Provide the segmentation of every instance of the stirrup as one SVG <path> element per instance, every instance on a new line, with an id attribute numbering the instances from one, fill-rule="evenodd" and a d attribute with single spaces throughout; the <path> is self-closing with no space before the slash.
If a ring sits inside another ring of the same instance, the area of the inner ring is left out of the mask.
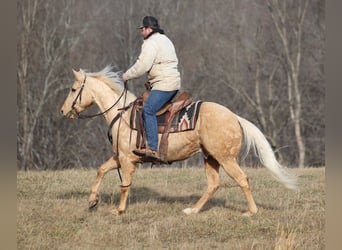
<path id="1" fill-rule="evenodd" d="M 149 161 L 156 162 L 154 161 L 160 162 L 164 162 L 161 159 L 158 151 L 156 151 L 146 148 L 142 149 L 136 149 L 132 151 L 135 155 L 142 157 L 147 161 Z"/>

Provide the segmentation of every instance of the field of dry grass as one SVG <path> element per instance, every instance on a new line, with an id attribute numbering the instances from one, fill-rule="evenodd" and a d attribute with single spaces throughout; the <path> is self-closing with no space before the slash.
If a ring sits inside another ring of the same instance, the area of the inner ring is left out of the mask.
<path id="1" fill-rule="evenodd" d="M 119 180 L 116 171 L 109 172 L 101 185 L 100 202 L 94 211 L 88 211 L 87 204 L 90 187 L 96 175 L 96 170 L 92 169 L 34 172 L 17 172 L 17 249 L 311 249 L 325 249 L 325 168 L 294 169 L 293 171 L 299 178 L 301 191 L 295 192 L 285 189 L 282 185 L 272 178 L 266 169 L 244 169 L 249 176 L 253 192 L 259 211 L 255 216 L 248 218 L 240 216 L 246 207 L 246 201 L 239 187 L 221 170 L 221 187 L 200 213 L 195 215 L 184 215 L 182 210 L 197 201 L 206 188 L 206 180 L 203 168 L 176 168 L 164 167 L 151 169 L 143 167 L 137 169 L 129 197 L 128 210 L 120 216 L 114 216 L 108 212 L 119 200 Z"/>

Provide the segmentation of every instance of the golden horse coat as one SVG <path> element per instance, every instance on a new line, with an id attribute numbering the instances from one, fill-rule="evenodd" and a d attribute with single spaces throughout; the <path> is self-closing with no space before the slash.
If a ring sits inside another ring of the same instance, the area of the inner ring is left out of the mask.
<path id="1" fill-rule="evenodd" d="M 261 163 L 282 183 L 288 188 L 296 190 L 296 178 L 288 173 L 278 162 L 271 147 L 263 134 L 254 124 L 235 114 L 224 106 L 211 102 L 203 102 L 200 109 L 195 129 L 179 133 L 173 133 L 169 135 L 167 158 L 169 162 L 184 160 L 199 152 L 204 152 L 204 166 L 207 179 L 207 189 L 200 199 L 192 206 L 182 211 L 187 214 L 198 213 L 211 196 L 212 197 L 219 187 L 219 170 L 220 166 L 239 185 L 247 200 L 247 210 L 244 215 L 251 216 L 257 212 L 257 207 L 252 195 L 248 178 L 238 164 L 237 160 L 244 142 L 247 154 L 252 147 Z M 107 66 L 101 72 L 91 73 L 82 70 L 78 72 L 73 70 L 75 81 L 61 109 L 61 113 L 68 118 L 75 118 L 90 106 L 95 103 L 103 113 L 108 124 L 110 124 L 114 117 L 119 113 L 120 109 L 137 98 L 128 90 L 126 98 L 121 98 L 124 88 L 118 73 L 111 71 L 111 67 Z M 101 180 L 108 171 L 120 168 L 122 172 L 122 181 L 120 201 L 117 207 L 110 211 L 114 214 L 119 214 L 125 211 L 127 202 L 128 193 L 130 188 L 137 163 L 142 159 L 131 152 L 135 147 L 135 143 L 130 143 L 129 136 L 136 137 L 136 133 L 131 131 L 129 125 L 130 109 L 122 114 L 122 122 L 114 124 L 112 128 L 113 139 L 113 151 L 119 153 L 106 161 L 99 167 L 96 179 L 92 187 L 89 199 L 89 207 L 91 208 L 97 205 L 99 199 L 98 194 Z M 118 102 L 116 106 L 112 107 L 114 102 Z"/>

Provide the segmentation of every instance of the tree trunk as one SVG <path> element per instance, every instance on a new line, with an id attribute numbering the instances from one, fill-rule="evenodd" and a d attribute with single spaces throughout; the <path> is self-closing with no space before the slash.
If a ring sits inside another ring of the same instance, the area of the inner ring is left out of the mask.
<path id="1" fill-rule="evenodd" d="M 269 0 L 268 4 L 271 16 L 274 22 L 277 31 L 282 43 L 285 64 L 285 68 L 287 71 L 288 96 L 290 115 L 293 123 L 298 151 L 298 165 L 300 168 L 304 167 L 305 161 L 305 154 L 306 148 L 301 131 L 302 110 L 301 98 L 301 94 L 299 90 L 299 76 L 301 65 L 302 41 L 303 26 L 306 12 L 308 5 L 308 0 L 294 0 L 293 2 L 282 2 L 280 3 L 276 0 Z M 291 6 L 295 4 L 297 8 L 292 7 L 293 13 L 287 7 L 287 3 Z"/>

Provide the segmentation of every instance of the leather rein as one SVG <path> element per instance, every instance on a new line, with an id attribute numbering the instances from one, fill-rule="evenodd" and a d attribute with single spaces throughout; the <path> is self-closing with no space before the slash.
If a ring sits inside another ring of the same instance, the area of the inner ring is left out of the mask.
<path id="1" fill-rule="evenodd" d="M 125 83 L 124 81 L 124 88 L 116 102 L 110 107 L 107 109 L 105 111 L 90 115 L 83 115 L 77 112 L 75 106 L 79 98 L 79 102 L 81 103 L 82 95 L 83 90 L 85 85 L 87 77 L 85 73 L 84 79 L 81 85 L 81 87 L 75 99 L 72 104 L 71 108 L 74 113 L 75 114 L 76 114 L 77 119 L 83 119 L 96 117 L 102 115 L 106 113 L 118 104 L 122 97 L 125 95 L 125 100 L 124 104 L 126 102 L 127 90 L 128 90 L 126 81 Z"/>

